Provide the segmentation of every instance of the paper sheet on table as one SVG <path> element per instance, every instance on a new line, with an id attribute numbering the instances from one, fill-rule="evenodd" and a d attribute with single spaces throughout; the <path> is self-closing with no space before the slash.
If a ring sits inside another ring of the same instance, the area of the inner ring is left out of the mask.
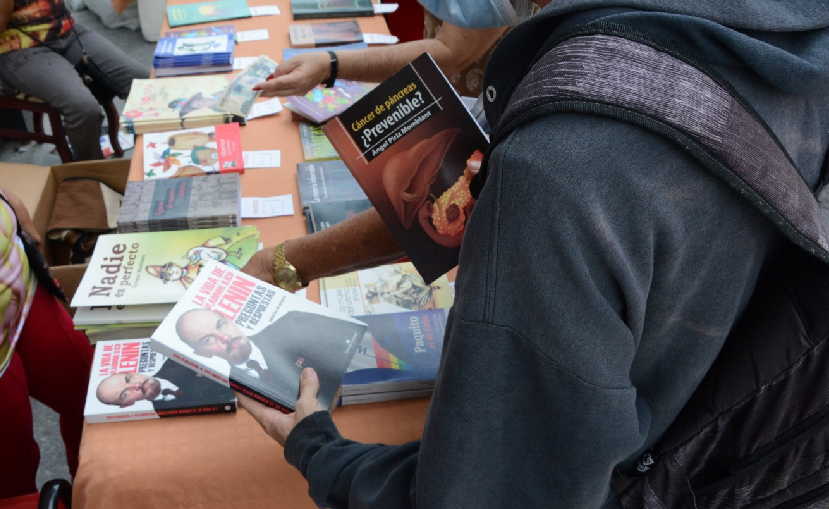
<path id="1" fill-rule="evenodd" d="M 235 57 L 233 60 L 233 70 L 241 70 L 249 67 L 252 63 L 256 61 L 258 57 Z"/>
<path id="2" fill-rule="evenodd" d="M 363 41 L 367 44 L 395 44 L 399 42 L 399 38 L 393 35 L 370 33 L 363 33 Z"/>
<path id="3" fill-rule="evenodd" d="M 249 150 L 243 152 L 244 165 L 246 169 L 261 168 L 280 167 L 281 163 L 281 155 L 279 150 Z"/>
<path id="4" fill-rule="evenodd" d="M 249 120 L 278 113 L 283 110 L 283 106 L 278 98 L 274 98 L 254 103 L 246 118 Z"/>
<path id="5" fill-rule="evenodd" d="M 277 5 L 266 5 L 262 6 L 250 6 L 249 9 L 251 13 L 251 16 L 280 15 L 280 11 Z"/>
<path id="6" fill-rule="evenodd" d="M 399 7 L 399 3 L 377 3 L 373 5 L 375 15 L 376 14 L 387 14 L 395 12 Z"/>
<path id="7" fill-rule="evenodd" d="M 248 30 L 236 32 L 236 38 L 237 42 L 255 41 L 260 40 L 265 40 L 269 39 L 269 33 L 267 29 L 255 29 L 253 30 Z"/>
<path id="8" fill-rule="evenodd" d="M 293 196 L 290 194 L 266 197 L 243 197 L 241 200 L 241 212 L 242 218 L 257 218 L 281 216 L 294 215 Z"/>

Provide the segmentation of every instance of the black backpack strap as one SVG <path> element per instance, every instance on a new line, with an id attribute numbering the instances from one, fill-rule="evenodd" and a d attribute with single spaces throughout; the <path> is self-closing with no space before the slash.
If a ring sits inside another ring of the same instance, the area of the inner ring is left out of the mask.
<path id="1" fill-rule="evenodd" d="M 537 60 L 511 95 L 509 102 L 492 135 L 490 150 L 517 127 L 536 118 L 555 113 L 573 112 L 607 116 L 636 124 L 674 140 L 714 174 L 736 190 L 778 226 L 790 240 L 815 256 L 829 263 L 829 211 L 821 207 L 780 142 L 753 109 L 726 83 L 703 71 L 689 59 L 616 25 L 595 23 L 557 40 Z M 481 189 L 487 170 L 485 165 L 473 187 L 476 192 Z"/>

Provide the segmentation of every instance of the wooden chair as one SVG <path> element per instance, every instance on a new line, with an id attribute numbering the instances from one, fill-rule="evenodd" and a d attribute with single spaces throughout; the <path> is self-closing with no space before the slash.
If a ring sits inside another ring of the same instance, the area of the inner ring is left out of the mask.
<path id="1" fill-rule="evenodd" d="M 39 98 L 19 93 L 0 81 L 0 109 L 15 110 L 20 112 L 27 111 L 32 113 L 33 119 L 33 132 L 22 128 L 0 126 L 0 138 L 4 138 L 54 144 L 62 161 L 66 163 L 74 160 L 71 149 L 67 140 L 60 113 L 56 108 Z M 103 108 L 107 118 L 108 134 L 114 153 L 118 157 L 122 157 L 124 153 L 118 140 L 119 114 L 113 102 L 114 94 L 110 91 L 96 84 L 90 80 L 85 80 L 90 90 Z M 43 119 L 44 115 L 48 116 L 52 133 L 47 135 L 43 127 Z"/>

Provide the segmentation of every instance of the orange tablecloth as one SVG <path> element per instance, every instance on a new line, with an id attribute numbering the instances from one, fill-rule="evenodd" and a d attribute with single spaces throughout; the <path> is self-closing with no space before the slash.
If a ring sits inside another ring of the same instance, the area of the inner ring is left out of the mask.
<path id="1" fill-rule="evenodd" d="M 131 422 L 85 425 L 79 471 L 74 483 L 73 506 L 77 509 L 157 509 L 314 508 L 301 475 L 284 461 L 281 447 L 266 435 L 244 410 L 234 415 L 195 416 Z M 247 170 L 242 179 L 244 196 L 264 196 L 293 193 L 295 212 L 294 216 L 244 221 L 260 228 L 266 246 L 305 233 L 305 225 L 297 195 L 296 164 L 302 160 L 298 131 L 288 110 L 274 116 L 255 119 L 242 129 L 242 145 L 245 150 L 281 149 L 281 168 Z M 427 404 L 426 400 L 411 400 L 336 409 L 334 417 L 344 435 L 355 440 L 388 443 L 402 443 L 420 437 Z M 288 0 L 248 0 L 251 5 L 278 4 L 281 14 L 232 21 L 238 30 L 268 28 L 269 40 L 239 43 L 235 56 L 253 56 L 265 54 L 281 62 L 281 49 L 288 45 L 287 26 L 293 22 Z M 365 32 L 388 33 L 382 17 L 358 19 Z M 142 151 L 139 137 L 131 165 L 131 180 L 142 179 Z M 319 289 L 313 284 L 308 295 L 316 298 Z"/>

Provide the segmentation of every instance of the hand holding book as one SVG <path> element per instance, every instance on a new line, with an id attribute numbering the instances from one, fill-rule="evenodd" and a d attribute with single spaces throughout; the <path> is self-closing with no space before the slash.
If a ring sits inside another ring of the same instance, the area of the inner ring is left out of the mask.
<path id="1" fill-rule="evenodd" d="M 319 379 L 313 368 L 305 368 L 300 375 L 299 390 L 299 397 L 296 403 L 296 410 L 290 414 L 286 414 L 258 402 L 242 394 L 237 393 L 238 403 L 258 422 L 265 432 L 280 444 L 284 446 L 286 440 L 295 426 L 306 417 L 318 411 L 324 411 L 316 398 L 320 387 Z"/>

